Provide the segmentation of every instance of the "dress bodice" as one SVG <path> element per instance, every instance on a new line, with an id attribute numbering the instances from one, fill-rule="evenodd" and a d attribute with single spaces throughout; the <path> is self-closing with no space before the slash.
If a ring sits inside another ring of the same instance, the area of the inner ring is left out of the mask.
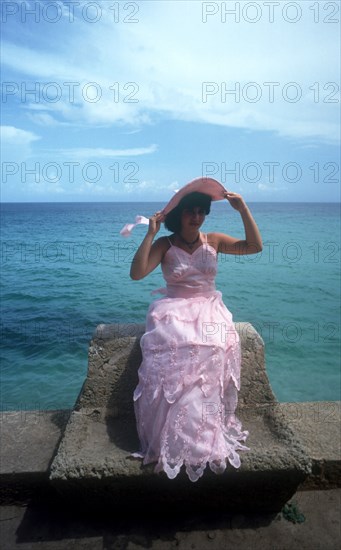
<path id="1" fill-rule="evenodd" d="M 172 297 L 189 297 L 194 295 L 210 293 L 215 290 L 215 278 L 217 271 L 217 254 L 214 248 L 206 242 L 205 242 L 191 254 L 180 248 L 170 243 L 171 245 L 165 254 L 161 264 L 162 272 L 167 284 L 167 296 Z"/>

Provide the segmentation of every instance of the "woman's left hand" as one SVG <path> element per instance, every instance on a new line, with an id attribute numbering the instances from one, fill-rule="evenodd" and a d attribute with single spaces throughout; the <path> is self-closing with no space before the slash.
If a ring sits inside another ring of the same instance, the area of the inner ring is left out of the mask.
<path id="1" fill-rule="evenodd" d="M 247 206 L 244 200 L 241 195 L 233 192 L 228 191 L 224 193 L 224 197 L 228 200 L 232 207 L 238 211 L 241 212 L 246 209 Z"/>

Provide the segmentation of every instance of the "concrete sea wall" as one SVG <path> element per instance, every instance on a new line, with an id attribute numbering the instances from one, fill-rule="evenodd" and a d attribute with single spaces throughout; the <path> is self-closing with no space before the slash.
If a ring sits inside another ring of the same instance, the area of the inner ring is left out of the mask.
<path id="1" fill-rule="evenodd" d="M 242 378 L 237 413 L 246 429 L 251 433 L 247 443 L 251 451 L 241 454 L 242 465 L 238 471 L 231 467 L 220 477 L 208 472 L 194 485 L 181 473 L 175 481 L 155 474 L 152 466 L 142 466 L 141 461 L 130 458 L 129 453 L 137 449 L 137 438 L 132 405 L 132 392 L 137 380 L 137 370 L 141 360 L 139 340 L 144 328 L 142 324 L 133 336 L 124 326 L 99 325 L 90 344 L 88 374 L 73 410 L 47 411 L 8 411 L 1 414 L 1 445 L 0 449 L 1 501 L 5 503 L 27 500 L 33 496 L 53 497 L 54 493 L 66 499 L 87 500 L 96 504 L 119 499 L 122 505 L 142 506 L 145 502 L 177 506 L 181 503 L 193 506 L 204 498 L 220 507 L 248 510 L 257 505 L 257 510 L 278 511 L 298 489 L 328 489 L 340 487 L 341 473 L 340 429 L 341 425 L 341 405 L 339 401 L 327 402 L 279 403 L 272 392 L 266 372 L 263 341 L 250 323 L 236 323 L 241 338 L 242 352 Z"/>

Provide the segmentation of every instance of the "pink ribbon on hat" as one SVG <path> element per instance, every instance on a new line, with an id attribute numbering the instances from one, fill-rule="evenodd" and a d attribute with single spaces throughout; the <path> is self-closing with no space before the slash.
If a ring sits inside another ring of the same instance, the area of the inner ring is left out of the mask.
<path id="1" fill-rule="evenodd" d="M 125 224 L 120 233 L 122 236 L 126 237 L 130 236 L 131 233 L 133 229 L 136 225 L 143 224 L 149 225 L 149 219 L 143 216 L 139 215 L 137 215 L 135 219 L 135 223 L 131 223 Z"/>

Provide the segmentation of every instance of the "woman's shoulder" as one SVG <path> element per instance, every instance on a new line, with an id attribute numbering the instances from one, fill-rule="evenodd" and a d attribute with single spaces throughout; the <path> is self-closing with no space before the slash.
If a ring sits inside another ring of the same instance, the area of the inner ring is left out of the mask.
<path id="1" fill-rule="evenodd" d="M 210 233 L 206 233 L 206 237 L 207 243 L 217 250 L 219 243 L 220 237 L 220 233 L 214 232 L 208 232 Z"/>
<path id="2" fill-rule="evenodd" d="M 173 234 L 166 236 L 162 236 L 158 238 L 155 242 L 156 242 L 160 245 L 169 244 L 173 241 L 174 235 L 175 234 Z"/>
<path id="3" fill-rule="evenodd" d="M 217 238 L 223 233 L 217 232 L 210 232 L 206 234 L 208 238 Z"/>
<path id="4" fill-rule="evenodd" d="M 207 243 L 214 248 L 217 252 L 221 252 L 223 246 L 226 246 L 226 244 L 231 244 L 231 238 L 234 243 L 237 239 L 234 239 L 230 236 L 224 233 L 218 232 L 211 232 L 206 234 L 207 236 Z"/>
<path id="5" fill-rule="evenodd" d="M 171 236 L 164 236 L 160 237 L 155 241 L 155 245 L 159 248 L 164 252 L 166 252 L 171 245 L 172 243 L 172 239 L 173 235 L 169 235 Z"/>

